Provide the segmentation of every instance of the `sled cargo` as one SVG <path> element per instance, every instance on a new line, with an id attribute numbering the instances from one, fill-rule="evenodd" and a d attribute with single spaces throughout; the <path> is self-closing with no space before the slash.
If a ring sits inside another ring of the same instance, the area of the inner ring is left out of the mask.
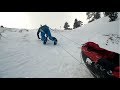
<path id="1" fill-rule="evenodd" d="M 90 71 L 96 79 L 97 78 L 120 78 L 120 63 L 119 58 L 120 54 L 104 49 L 100 47 L 99 46 L 99 45 L 93 42 L 88 42 L 84 44 L 81 48 L 81 52 L 83 60 L 85 64 Z"/>

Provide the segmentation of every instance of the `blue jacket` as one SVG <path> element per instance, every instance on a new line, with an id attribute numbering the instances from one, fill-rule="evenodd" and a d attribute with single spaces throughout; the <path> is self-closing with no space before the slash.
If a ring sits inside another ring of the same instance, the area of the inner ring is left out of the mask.
<path id="1" fill-rule="evenodd" d="M 47 32 L 49 32 L 50 31 L 48 26 L 46 25 L 45 25 L 40 28 L 43 32 L 47 34 Z"/>
<path id="2" fill-rule="evenodd" d="M 39 34 L 41 31 L 41 36 L 44 36 L 45 34 L 51 38 L 51 33 L 49 27 L 46 25 L 43 26 L 38 29 L 37 35 L 40 40 Z"/>

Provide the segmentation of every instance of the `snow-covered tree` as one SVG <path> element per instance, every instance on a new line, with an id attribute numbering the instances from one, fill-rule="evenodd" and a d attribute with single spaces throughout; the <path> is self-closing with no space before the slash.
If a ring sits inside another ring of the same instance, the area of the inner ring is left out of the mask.
<path id="1" fill-rule="evenodd" d="M 110 12 L 108 16 L 109 16 L 110 20 L 109 18 L 109 22 L 114 21 L 117 19 L 118 15 L 118 13 L 116 12 Z"/>
<path id="2" fill-rule="evenodd" d="M 104 16 L 108 16 L 110 12 L 103 12 Z"/>
<path id="3" fill-rule="evenodd" d="M 100 12 L 95 12 L 94 15 L 93 19 L 94 17 L 94 19 L 98 19 L 102 16 L 100 16 Z"/>
<path id="4" fill-rule="evenodd" d="M 80 27 L 84 24 L 83 23 L 82 21 L 78 21 L 76 18 L 74 22 L 73 29 L 74 29 L 78 27 Z"/>
<path id="5" fill-rule="evenodd" d="M 88 23 L 89 22 L 92 20 L 93 22 L 93 17 L 95 12 L 86 12 L 87 18 L 88 19 L 89 19 Z"/>
<path id="6" fill-rule="evenodd" d="M 86 15 L 87 15 L 87 19 L 89 19 L 88 23 L 89 23 L 95 20 L 100 18 L 101 16 L 100 17 L 100 12 L 87 12 Z"/>
<path id="7" fill-rule="evenodd" d="M 67 21 L 66 23 L 65 21 L 64 28 L 66 31 L 70 26 Z"/>
<path id="8" fill-rule="evenodd" d="M 116 12 L 104 12 L 104 16 L 108 16 L 109 18 L 109 22 L 114 21 L 118 18 L 118 13 Z"/>

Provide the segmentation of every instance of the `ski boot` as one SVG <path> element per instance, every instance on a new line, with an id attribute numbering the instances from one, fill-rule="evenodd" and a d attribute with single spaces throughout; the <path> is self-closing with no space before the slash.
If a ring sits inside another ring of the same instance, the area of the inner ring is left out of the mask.
<path id="1" fill-rule="evenodd" d="M 54 42 L 54 46 L 55 45 L 57 44 L 57 40 L 54 36 L 53 38 Z"/>
<path id="2" fill-rule="evenodd" d="M 45 45 L 47 41 L 47 36 L 43 42 L 44 46 Z"/>
<path id="3" fill-rule="evenodd" d="M 57 45 L 57 41 L 54 41 L 54 45 Z"/>
<path id="4" fill-rule="evenodd" d="M 46 43 L 46 41 L 43 41 L 44 46 Z"/>

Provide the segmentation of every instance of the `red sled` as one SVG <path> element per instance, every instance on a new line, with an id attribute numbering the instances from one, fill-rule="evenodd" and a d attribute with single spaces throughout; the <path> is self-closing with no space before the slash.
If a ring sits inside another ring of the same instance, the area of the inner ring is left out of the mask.
<path id="1" fill-rule="evenodd" d="M 120 73 L 119 58 L 120 54 L 104 49 L 100 47 L 99 46 L 99 45 L 93 42 L 88 42 L 84 44 L 81 49 L 81 52 L 83 60 L 85 63 L 87 67 L 93 75 L 94 77 L 99 78 L 120 78 Z"/>

